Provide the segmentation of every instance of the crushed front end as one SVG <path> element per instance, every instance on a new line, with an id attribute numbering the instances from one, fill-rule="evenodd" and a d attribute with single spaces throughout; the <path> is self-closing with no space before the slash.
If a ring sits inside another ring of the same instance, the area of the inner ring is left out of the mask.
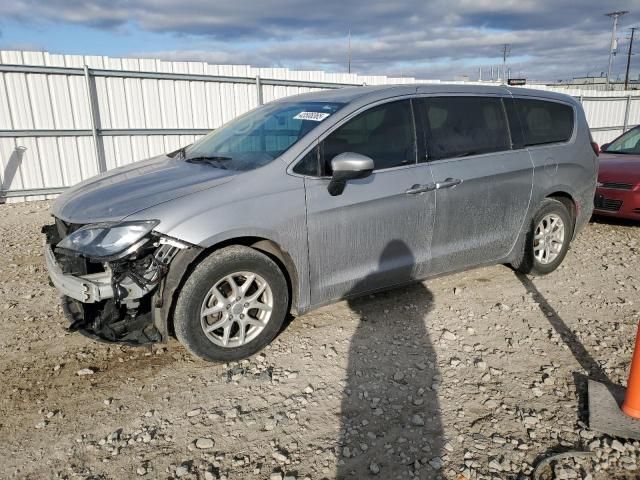
<path id="1" fill-rule="evenodd" d="M 138 345 L 167 340 L 166 326 L 159 325 L 155 314 L 162 305 L 164 280 L 174 259 L 179 252 L 193 248 L 189 244 L 158 234 L 152 230 L 152 225 L 121 224 L 75 225 L 56 219 L 56 224 L 42 227 L 46 238 L 44 255 L 51 282 L 61 293 L 63 310 L 71 323 L 69 330 L 78 331 L 90 337 L 104 341 Z"/>

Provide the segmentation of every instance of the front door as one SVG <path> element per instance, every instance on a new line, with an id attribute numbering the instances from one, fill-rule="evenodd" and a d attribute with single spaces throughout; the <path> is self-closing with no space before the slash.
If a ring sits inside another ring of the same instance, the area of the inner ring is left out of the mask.
<path id="1" fill-rule="evenodd" d="M 306 184 L 311 296 L 312 304 L 317 305 L 341 298 L 408 282 L 421 275 L 430 262 L 431 235 L 435 212 L 433 179 L 429 165 L 416 163 L 417 150 L 411 100 L 399 100 L 372 107 L 337 128 L 319 144 L 319 153 L 326 177 L 330 175 L 330 160 L 340 153 L 354 152 L 369 156 L 374 160 L 375 170 L 368 178 L 349 181 L 342 195 L 332 196 L 327 192 L 328 178 L 306 178 Z"/>
<path id="2" fill-rule="evenodd" d="M 431 273 L 435 274 L 463 269 L 504 259 L 514 246 L 527 215 L 533 184 L 533 166 L 528 150 L 512 146 L 507 117 L 501 97 L 453 96 L 449 97 L 426 97 L 417 102 L 426 128 L 428 154 L 436 186 L 437 211 L 431 250 L 432 256 Z"/>

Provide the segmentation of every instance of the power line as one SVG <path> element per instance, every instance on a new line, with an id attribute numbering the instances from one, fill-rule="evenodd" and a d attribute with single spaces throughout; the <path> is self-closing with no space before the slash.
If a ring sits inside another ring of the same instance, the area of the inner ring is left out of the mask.
<path id="1" fill-rule="evenodd" d="M 349 27 L 348 38 L 348 72 L 350 75 L 351 71 L 351 62 L 352 58 L 351 47 L 351 30 Z"/>
<path id="2" fill-rule="evenodd" d="M 612 32 L 610 48 L 609 55 L 608 72 L 606 82 L 607 89 L 609 88 L 613 58 L 617 50 L 617 45 L 616 34 L 618 21 L 619 17 L 620 17 L 630 12 L 628 11 L 617 11 L 604 14 L 613 19 Z"/>

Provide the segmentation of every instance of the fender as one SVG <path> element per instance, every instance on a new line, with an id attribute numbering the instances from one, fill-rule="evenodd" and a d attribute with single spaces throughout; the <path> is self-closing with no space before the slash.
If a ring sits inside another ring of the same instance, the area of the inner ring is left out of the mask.
<path id="1" fill-rule="evenodd" d="M 175 303 L 182 286 L 199 261 L 215 250 L 233 244 L 249 246 L 266 254 L 279 264 L 284 273 L 291 292 L 291 302 L 290 309 L 293 314 L 297 315 L 305 311 L 305 305 L 301 304 L 301 292 L 306 293 L 303 297 L 308 298 L 308 286 L 300 283 L 299 272 L 291 255 L 277 242 L 266 236 L 257 235 L 258 232 L 264 234 L 268 232 L 260 229 L 241 230 L 237 229 L 232 232 L 228 232 L 212 237 L 206 244 L 179 251 L 171 263 L 169 270 L 151 299 L 153 307 L 152 312 L 154 325 L 160 333 L 163 343 L 174 334 L 171 330 L 171 320 Z"/>

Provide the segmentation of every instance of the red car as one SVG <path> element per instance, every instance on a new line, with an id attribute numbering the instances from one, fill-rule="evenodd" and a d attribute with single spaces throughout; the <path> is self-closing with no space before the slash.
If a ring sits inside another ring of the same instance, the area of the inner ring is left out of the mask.
<path id="1" fill-rule="evenodd" d="M 640 125 L 623 134 L 608 144 L 603 145 L 601 154 L 599 158 L 600 162 L 597 187 L 594 205 L 594 214 L 636 220 L 640 221 Z"/>

